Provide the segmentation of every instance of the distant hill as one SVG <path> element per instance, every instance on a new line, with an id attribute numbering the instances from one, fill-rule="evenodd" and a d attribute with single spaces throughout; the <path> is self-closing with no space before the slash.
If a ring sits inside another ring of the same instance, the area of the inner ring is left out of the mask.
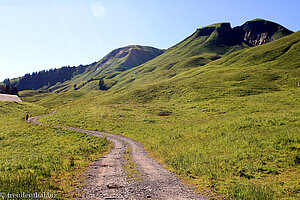
<path id="1" fill-rule="evenodd" d="M 35 90 L 42 89 L 59 90 L 57 89 L 63 90 L 73 88 L 78 89 L 86 83 L 92 80 L 101 78 L 105 77 L 110 78 L 128 69 L 135 67 L 148 61 L 163 53 L 165 51 L 151 47 L 134 45 L 116 49 L 111 52 L 99 61 L 88 65 L 81 65 L 77 67 L 64 67 L 57 69 L 44 70 L 39 72 L 35 72 L 31 74 L 26 74 L 22 77 L 16 78 L 11 80 L 7 79 L 3 83 L 9 82 L 12 87 L 17 87 L 19 91 L 26 90 Z"/>
<path id="2" fill-rule="evenodd" d="M 164 50 L 158 49 L 153 47 L 134 45 L 124 47 L 120 48 L 114 50 L 108 54 L 99 61 L 87 66 L 85 72 L 73 78 L 69 81 L 68 81 L 51 88 L 56 91 L 57 89 L 61 90 L 74 89 L 72 88 L 79 89 L 83 88 L 86 84 L 90 82 L 97 81 L 94 86 L 98 88 L 97 83 L 98 85 L 99 79 L 105 78 L 110 79 L 123 72 L 130 69 L 140 65 L 164 53 Z M 108 87 L 110 87 L 110 81 L 105 81 Z"/>
<path id="3" fill-rule="evenodd" d="M 94 76 L 98 76 L 100 74 L 107 74 L 111 76 L 112 75 L 116 72 L 120 72 L 125 71 L 132 68 L 144 63 L 160 55 L 165 51 L 151 47 L 134 45 L 130 46 L 128 46 L 114 50 L 107 55 L 88 70 L 95 72 Z"/>

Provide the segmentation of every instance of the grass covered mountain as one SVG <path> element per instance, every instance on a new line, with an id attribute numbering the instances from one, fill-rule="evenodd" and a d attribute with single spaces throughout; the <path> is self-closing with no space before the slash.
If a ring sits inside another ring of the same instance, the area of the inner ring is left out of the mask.
<path id="1" fill-rule="evenodd" d="M 94 72 L 93 76 L 97 76 L 101 75 L 104 76 L 106 75 L 110 77 L 114 76 L 114 75 L 132 68 L 142 64 L 158 56 L 164 52 L 165 51 L 156 48 L 144 46 L 132 45 L 121 48 L 116 49 L 111 52 L 94 65 L 88 69 L 90 70 L 88 71 L 93 71 Z"/>
<path id="2" fill-rule="evenodd" d="M 94 82 L 93 89 L 99 89 L 98 85 L 99 79 L 104 79 L 102 78 L 110 79 L 123 72 L 127 70 L 140 65 L 162 54 L 165 51 L 163 50 L 152 47 L 135 45 L 131 45 L 125 47 L 119 48 L 112 51 L 99 61 L 94 63 L 90 65 L 86 68 L 85 72 L 75 77 L 71 80 L 56 86 L 52 88 L 55 89 L 59 88 L 68 89 L 73 89 L 73 87 L 78 90 L 85 86 L 88 82 Z M 110 81 L 105 81 L 107 87 L 110 87 Z"/>
<path id="3" fill-rule="evenodd" d="M 197 67 L 202 66 L 210 62 L 218 59 L 238 50 L 267 43 L 288 35 L 293 32 L 278 24 L 264 20 L 257 19 L 252 21 L 247 22 L 241 26 L 232 28 L 229 23 L 221 23 L 212 25 L 198 29 L 190 36 L 176 45 L 170 48 L 163 54 L 140 66 L 127 71 L 114 78 L 114 83 L 116 83 L 112 88 L 121 88 L 125 86 L 126 88 L 131 85 L 137 85 L 150 84 L 173 77 L 184 71 Z"/>
<path id="4" fill-rule="evenodd" d="M 180 101 L 193 101 L 217 98 L 223 97 L 256 95 L 261 93 L 281 91 L 290 88 L 294 88 L 299 80 L 299 73 L 300 59 L 299 55 L 300 47 L 300 31 L 273 42 L 260 46 L 244 49 L 233 53 L 223 58 L 210 63 L 206 65 L 189 70 L 171 78 L 163 80 L 154 84 L 140 86 L 142 82 L 138 79 L 131 83 L 133 88 L 138 88 L 140 90 L 132 89 L 133 93 L 128 96 L 140 96 L 147 99 L 141 99 L 141 101 L 146 102 L 152 99 L 160 98 L 166 100 L 171 98 Z M 128 72 L 128 76 L 134 77 L 136 71 L 132 71 L 132 75 Z"/>

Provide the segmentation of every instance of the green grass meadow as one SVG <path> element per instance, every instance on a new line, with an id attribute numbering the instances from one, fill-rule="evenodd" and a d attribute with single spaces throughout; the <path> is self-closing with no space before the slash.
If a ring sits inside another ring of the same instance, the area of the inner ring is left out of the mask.
<path id="1" fill-rule="evenodd" d="M 41 115 L 48 111 L 44 108 L 30 103 L 4 102 L 0 102 L 0 147 L 1 151 L 0 158 L 0 192 L 18 194 L 23 192 L 27 194 L 49 192 L 57 195 L 61 198 L 70 198 L 80 194 L 80 190 L 76 191 L 75 186 L 79 187 L 83 185 L 84 181 L 81 175 L 89 163 L 103 155 L 108 148 L 108 141 L 104 138 L 100 138 L 68 130 L 64 130 L 48 126 L 34 125 L 25 122 L 25 116 L 27 112 L 31 115 Z"/>

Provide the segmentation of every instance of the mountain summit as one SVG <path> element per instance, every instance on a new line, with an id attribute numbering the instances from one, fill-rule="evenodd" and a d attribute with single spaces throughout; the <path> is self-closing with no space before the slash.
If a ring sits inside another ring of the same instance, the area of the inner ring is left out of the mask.
<path id="1" fill-rule="evenodd" d="M 110 79 L 125 71 L 140 65 L 164 53 L 164 50 L 158 49 L 153 47 L 136 45 L 131 45 L 125 47 L 119 48 L 112 51 L 100 60 L 87 66 L 85 72 L 75 77 L 69 81 L 68 85 L 73 84 L 79 85 L 78 90 L 87 83 L 94 80 L 104 79 L 102 78 Z M 67 87 L 63 87 L 64 88 L 68 89 Z M 61 87 L 63 86 L 58 86 Z"/>
<path id="2" fill-rule="evenodd" d="M 150 60 L 163 53 L 165 51 L 152 47 L 136 45 L 131 45 L 125 47 L 119 48 L 114 50 L 108 54 L 98 62 L 97 63 L 97 64 L 92 68 L 97 70 L 97 75 L 101 72 L 107 72 L 124 71 L 131 68 L 135 67 L 149 60 Z"/>
<path id="3" fill-rule="evenodd" d="M 256 46 L 264 44 L 270 42 L 274 41 L 282 37 L 292 34 L 293 32 L 280 25 L 276 23 L 261 19 L 254 19 L 256 20 L 249 21 L 245 23 L 241 26 L 236 27 L 233 29 L 236 33 L 239 39 L 240 40 L 246 43 L 250 46 Z"/>
<path id="4" fill-rule="evenodd" d="M 293 32 L 280 25 L 276 23 L 261 19 L 257 19 L 245 22 L 242 26 L 238 26 L 233 28 L 232 29 L 230 23 L 221 23 L 215 24 L 198 29 L 187 39 L 190 39 L 189 43 L 196 40 L 202 40 L 197 43 L 214 50 L 222 48 L 227 47 L 239 45 L 256 46 L 268 43 L 276 40 L 288 35 L 292 34 Z M 184 39 L 183 43 L 186 41 Z"/>

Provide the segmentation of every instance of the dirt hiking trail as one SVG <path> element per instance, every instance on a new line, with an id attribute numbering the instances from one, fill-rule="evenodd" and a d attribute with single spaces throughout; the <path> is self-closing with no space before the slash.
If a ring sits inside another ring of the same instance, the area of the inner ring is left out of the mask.
<path id="1" fill-rule="evenodd" d="M 150 157 L 142 144 L 132 139 L 123 136 L 102 132 L 70 127 L 53 125 L 56 127 L 80 132 L 100 137 L 105 137 L 113 143 L 113 147 L 111 151 L 98 160 L 92 163 L 87 171 L 86 178 L 86 185 L 83 190 L 84 196 L 81 198 L 94 200 L 101 199 L 120 199 L 129 200 L 142 199 L 165 200 L 208 199 L 208 194 L 198 195 L 180 181 L 181 180 L 172 173 L 162 167 L 162 165 Z M 42 116 L 32 117 L 28 121 L 33 124 L 47 125 L 37 121 L 46 114 Z"/>

